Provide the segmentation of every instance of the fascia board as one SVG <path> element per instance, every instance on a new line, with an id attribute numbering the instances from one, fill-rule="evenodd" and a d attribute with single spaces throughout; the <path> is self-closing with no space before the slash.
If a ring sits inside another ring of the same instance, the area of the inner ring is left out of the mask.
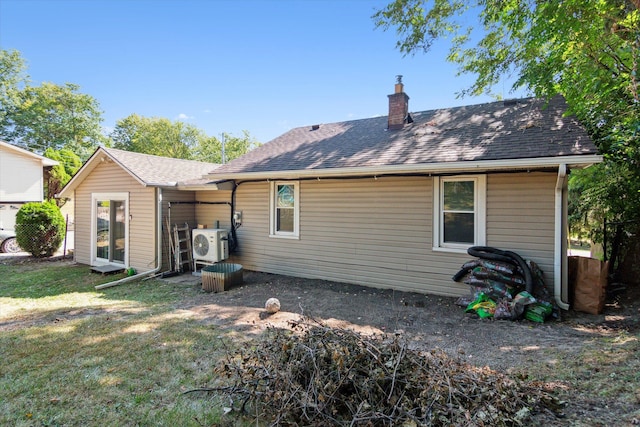
<path id="1" fill-rule="evenodd" d="M 497 160 L 453 162 L 426 164 L 362 167 L 343 168 L 312 170 L 288 170 L 247 173 L 210 174 L 206 176 L 213 180 L 246 180 L 284 178 L 325 178 L 359 175 L 429 173 L 460 173 L 532 168 L 557 167 L 561 164 L 577 166 L 586 166 L 603 161 L 602 155 L 579 155 L 575 156 L 547 157 Z"/>
<path id="2" fill-rule="evenodd" d="M 214 190 L 227 191 L 232 191 L 235 184 L 231 181 L 225 181 L 227 180 L 219 182 L 213 182 L 205 184 L 179 184 L 174 188 L 180 191 L 208 191 Z"/>
<path id="3" fill-rule="evenodd" d="M 37 160 L 41 161 L 43 167 L 54 166 L 58 166 L 59 162 L 51 159 L 44 156 L 39 155 L 22 148 L 6 142 L 0 140 L 0 146 L 4 147 L 17 153 Z"/>
<path id="4" fill-rule="evenodd" d="M 145 187 L 149 185 L 149 184 L 143 181 L 136 175 L 107 152 L 100 147 L 93 154 L 65 186 L 55 197 L 61 198 L 70 197 L 69 193 L 72 193 L 75 188 L 82 183 L 93 170 L 101 163 L 106 160 L 113 162 L 129 174 L 133 178 L 143 186 Z"/>
<path id="5" fill-rule="evenodd" d="M 99 161 L 98 158 L 99 153 L 106 154 L 101 148 L 98 148 L 73 176 L 70 180 L 56 196 L 58 198 L 66 198 L 70 197 L 75 189 L 97 165 Z"/>

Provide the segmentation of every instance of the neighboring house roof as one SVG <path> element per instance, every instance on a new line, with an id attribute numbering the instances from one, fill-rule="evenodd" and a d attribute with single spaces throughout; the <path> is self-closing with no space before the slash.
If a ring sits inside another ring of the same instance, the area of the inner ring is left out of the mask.
<path id="1" fill-rule="evenodd" d="M 61 191 L 58 197 L 70 197 L 72 191 L 101 163 L 106 160 L 112 161 L 120 166 L 143 186 L 177 188 L 188 183 L 190 187 L 207 184 L 211 181 L 203 177 L 219 166 L 219 164 L 204 162 L 164 157 L 126 151 L 117 149 L 100 147 L 92 155 Z"/>
<path id="2" fill-rule="evenodd" d="M 585 165 L 601 161 L 596 147 L 583 128 L 574 117 L 564 117 L 567 106 L 562 97 L 554 97 L 547 105 L 545 100 L 530 98 L 410 113 L 411 119 L 398 130 L 389 130 L 387 116 L 296 128 L 211 172 L 210 177 L 216 179 L 244 179 L 270 177 L 292 178 L 297 177 L 332 176 L 351 174 L 400 173 L 499 169 L 521 167 L 550 167 L 562 164 Z"/>
<path id="3" fill-rule="evenodd" d="M 58 165 L 59 162 L 37 154 L 12 144 L 8 143 L 4 141 L 0 140 L 0 151 L 6 149 L 15 153 L 37 160 L 41 162 L 43 167 L 54 166 Z"/>

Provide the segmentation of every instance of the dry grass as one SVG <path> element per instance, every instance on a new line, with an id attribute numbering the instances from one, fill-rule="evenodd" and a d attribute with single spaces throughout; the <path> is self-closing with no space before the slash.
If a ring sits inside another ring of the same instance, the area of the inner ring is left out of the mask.
<path id="1" fill-rule="evenodd" d="M 250 425 L 234 414 L 222 415 L 223 408 L 231 404 L 212 395 L 183 392 L 199 388 L 212 388 L 225 385 L 215 374 L 218 361 L 239 352 L 258 335 L 247 335 L 246 329 L 220 328 L 211 319 L 220 319 L 232 309 L 237 311 L 241 300 L 234 300 L 225 313 L 200 309 L 184 309 L 186 300 L 201 301 L 202 292 L 199 286 L 151 280 L 95 291 L 94 285 L 119 277 L 91 274 L 86 266 L 44 261 L 21 264 L 0 264 L 0 425 L 27 426 L 179 425 L 184 426 Z M 541 349 L 539 357 L 510 363 L 504 373 L 527 382 L 539 382 L 554 389 L 553 394 L 568 402 L 566 418 L 547 417 L 532 425 L 567 426 L 640 425 L 640 332 L 634 320 L 636 313 L 628 322 L 629 328 L 604 329 L 597 325 L 585 335 L 586 345 L 572 352 L 560 341 Z M 256 298 L 257 286 L 232 295 Z"/>
<path id="2" fill-rule="evenodd" d="M 640 336 L 637 331 L 631 333 L 621 330 L 612 332 L 608 335 L 592 340 L 592 346 L 587 346 L 578 356 L 565 357 L 562 352 L 549 352 L 547 362 L 526 366 L 527 377 L 556 385 L 559 397 L 572 403 L 573 408 L 589 408 L 589 411 L 577 409 L 574 415 L 578 422 L 566 425 L 589 425 L 600 426 L 615 425 L 628 426 L 640 424 L 640 357 Z M 618 417 L 619 413 L 625 414 L 622 420 Z"/>
<path id="3" fill-rule="evenodd" d="M 129 425 L 169 425 L 196 426 L 220 424 L 219 406 L 210 400 L 196 399 L 181 394 L 185 389 L 215 383 L 214 366 L 221 341 L 225 339 L 217 329 L 175 311 L 172 305 L 182 294 L 200 291 L 191 287 L 151 280 L 97 291 L 92 288 L 95 284 L 112 280 L 118 277 L 91 274 L 87 266 L 77 266 L 61 263 L 40 262 L 27 265 L 0 265 L 0 366 L 0 425 L 24 426 Z"/>

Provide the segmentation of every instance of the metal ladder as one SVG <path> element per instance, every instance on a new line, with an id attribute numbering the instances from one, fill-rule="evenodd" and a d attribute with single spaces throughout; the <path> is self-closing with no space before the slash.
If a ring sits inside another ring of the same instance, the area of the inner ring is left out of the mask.
<path id="1" fill-rule="evenodd" d="M 185 272 L 184 264 L 186 264 L 190 270 L 193 263 L 193 256 L 189 224 L 185 223 L 183 227 L 179 227 L 175 223 L 173 228 L 174 236 L 174 271 Z"/>

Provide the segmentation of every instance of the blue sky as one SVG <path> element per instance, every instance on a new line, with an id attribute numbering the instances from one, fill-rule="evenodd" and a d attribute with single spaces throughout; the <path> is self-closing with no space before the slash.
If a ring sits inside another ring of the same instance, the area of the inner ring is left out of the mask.
<path id="1" fill-rule="evenodd" d="M 26 61 L 33 86 L 45 82 L 78 84 L 81 92 L 92 96 L 100 103 L 107 132 L 118 121 L 134 113 L 148 117 L 163 117 L 193 124 L 212 137 L 224 132 L 239 136 L 245 130 L 260 142 L 266 142 L 294 127 L 387 115 L 388 95 L 392 93 L 396 74 L 402 74 L 411 112 L 488 101 L 487 97 L 456 99 L 455 93 L 469 85 L 470 78 L 455 77 L 456 67 L 445 62 L 447 45 L 438 45 L 431 53 L 405 57 L 394 47 L 397 37 L 394 30 L 375 29 L 371 15 L 391 1 L 365 0 L 255 0 L 251 1 L 189 0 L 0 0 L 0 49 L 18 49 Z M 504 95 L 508 97 L 509 86 L 505 86 Z"/>

